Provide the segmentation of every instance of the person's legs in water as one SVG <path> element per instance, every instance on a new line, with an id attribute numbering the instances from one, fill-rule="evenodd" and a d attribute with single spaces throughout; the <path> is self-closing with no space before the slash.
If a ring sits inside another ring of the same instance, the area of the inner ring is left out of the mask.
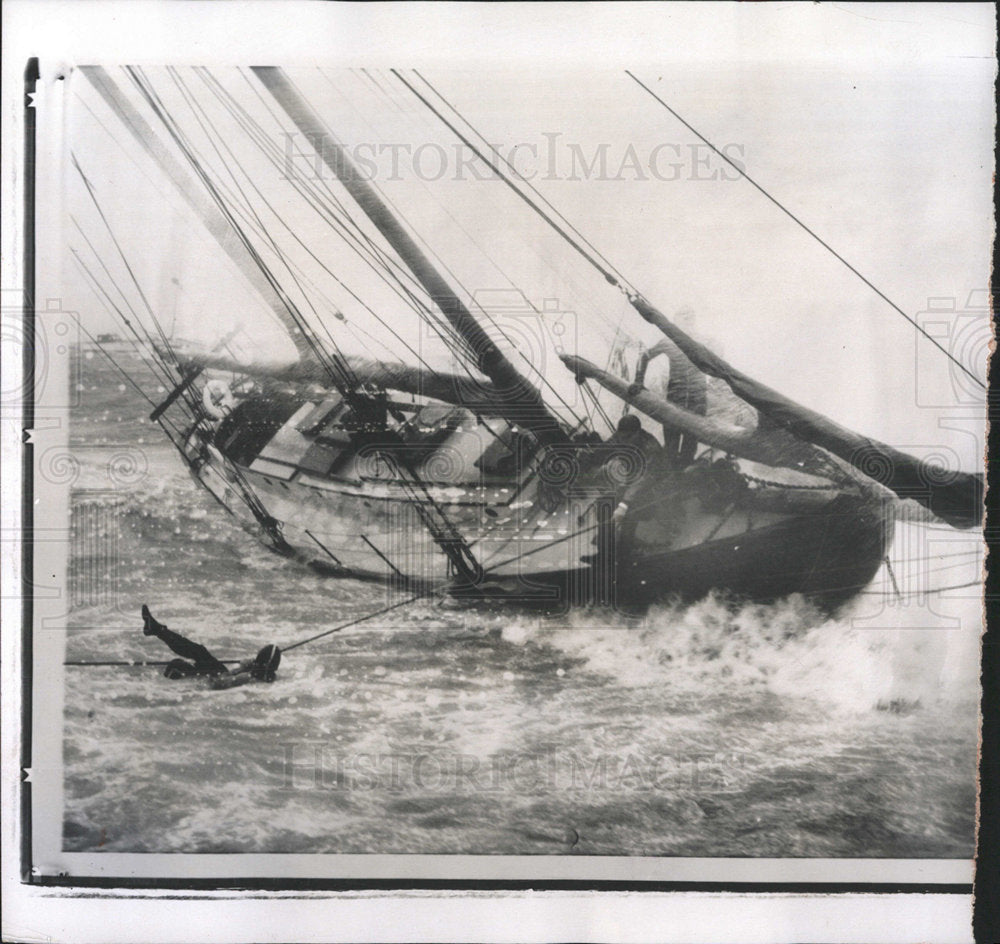
<path id="1" fill-rule="evenodd" d="M 160 639 L 176 654 L 193 662 L 193 671 L 198 674 L 218 674 L 227 672 L 227 666 L 211 654 L 205 647 L 190 640 L 171 630 L 153 618 L 147 606 L 143 603 L 142 612 L 144 624 L 143 631 L 145 635 L 152 635 Z M 172 665 L 181 660 L 174 660 Z M 175 675 L 169 677 L 182 677 Z"/>

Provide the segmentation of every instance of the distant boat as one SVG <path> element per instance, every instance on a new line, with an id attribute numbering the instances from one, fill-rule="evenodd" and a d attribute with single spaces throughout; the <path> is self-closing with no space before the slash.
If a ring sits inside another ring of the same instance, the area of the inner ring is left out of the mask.
<path id="1" fill-rule="evenodd" d="M 210 171 L 142 70 L 126 70 L 141 95 L 134 103 L 106 70 L 86 66 L 82 72 L 285 325 L 299 355 L 294 363 L 281 365 L 235 358 L 220 344 L 213 349 L 188 350 L 168 337 L 154 307 L 147 339 L 159 368 L 174 384 L 151 415 L 174 442 L 196 481 L 268 546 L 325 574 L 393 582 L 419 590 L 442 587 L 457 595 L 505 599 L 552 608 L 591 603 L 632 606 L 672 597 L 697 598 L 714 589 L 761 601 L 801 592 L 833 606 L 866 587 L 881 566 L 892 538 L 892 495 L 916 499 L 934 515 L 960 529 L 980 524 L 982 476 L 943 471 L 843 428 L 743 375 L 685 332 L 609 271 L 604 278 L 623 289 L 637 317 L 658 328 L 665 339 L 623 372 L 601 368 L 573 349 L 560 352 L 563 364 L 580 385 L 596 384 L 620 400 L 620 410 L 642 416 L 646 432 L 598 433 L 591 418 L 566 411 L 545 377 L 532 378 L 491 328 L 488 314 L 462 298 L 440 263 L 432 261 L 305 98 L 279 68 L 250 69 L 256 94 L 268 99 L 307 140 L 323 142 L 316 155 L 365 217 L 386 261 L 379 274 L 416 300 L 413 316 L 451 348 L 462 365 L 461 373 L 431 368 L 400 339 L 397 361 L 344 353 L 334 327 L 322 330 L 291 301 L 274 267 L 265 264 L 245 207 Z M 514 173 L 487 159 L 488 166 L 564 235 L 572 252 L 589 252 L 537 205 Z M 736 425 L 712 408 L 724 396 L 756 412 L 756 425 Z M 666 389 L 645 386 L 646 367 L 658 357 L 671 371 Z M 334 271 L 338 259 L 321 244 L 308 251 Z M 248 141 L 266 142 L 236 103 Z M 648 430 L 662 431 L 666 445 L 653 447 Z"/>

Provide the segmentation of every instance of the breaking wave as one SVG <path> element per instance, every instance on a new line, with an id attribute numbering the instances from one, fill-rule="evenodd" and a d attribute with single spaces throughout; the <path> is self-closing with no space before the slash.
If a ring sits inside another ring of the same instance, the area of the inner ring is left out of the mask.
<path id="1" fill-rule="evenodd" d="M 735 688 L 760 687 L 782 696 L 815 699 L 834 710 L 851 712 L 883 709 L 902 712 L 939 701 L 961 701 L 973 698 L 977 688 L 978 643 L 976 601 L 962 600 L 956 626 L 927 606 L 906 611 L 883 607 L 878 597 L 863 597 L 829 617 L 799 594 L 770 604 L 736 603 L 717 593 L 696 603 L 655 606 L 641 619 L 583 611 L 571 615 L 560 628 L 542 621 L 519 620 L 502 629 L 503 640 L 516 645 L 549 645 L 586 662 L 587 668 L 628 686 L 664 685 L 694 693 L 715 682 Z"/>

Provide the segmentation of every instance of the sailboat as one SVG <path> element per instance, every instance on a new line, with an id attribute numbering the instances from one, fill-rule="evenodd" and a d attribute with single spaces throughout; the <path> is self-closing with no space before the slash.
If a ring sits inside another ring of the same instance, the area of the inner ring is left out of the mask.
<path id="1" fill-rule="evenodd" d="M 315 147 L 313 156 L 352 207 L 352 237 L 396 278 L 428 331 L 452 350 L 455 370 L 430 363 L 401 338 L 398 358 L 360 357 L 343 350 L 336 318 L 321 330 L 287 290 L 238 199 L 209 168 L 143 69 L 126 68 L 132 95 L 104 68 L 80 69 L 107 106 L 280 321 L 296 349 L 295 361 L 277 364 L 232 355 L 224 339 L 209 349 L 189 350 L 170 336 L 152 305 L 146 330 L 124 319 L 171 382 L 150 415 L 170 437 L 193 479 L 268 547 L 325 575 L 383 581 L 412 589 L 558 609 L 576 605 L 641 606 L 667 598 L 696 599 L 713 590 L 760 601 L 801 593 L 836 606 L 869 585 L 887 557 L 897 499 L 913 499 L 954 528 L 976 527 L 982 514 L 982 476 L 948 471 L 847 429 L 741 373 L 645 298 L 506 163 L 400 73 L 396 75 L 499 180 L 627 300 L 636 322 L 655 327 L 662 337 L 628 364 L 620 348 L 604 367 L 575 349 L 563 349 L 555 366 L 596 404 L 636 419 L 619 423 L 601 407 L 607 421 L 599 431 L 592 414 L 569 411 L 551 379 L 525 365 L 484 308 L 469 298 L 338 139 L 337 131 L 280 68 L 254 67 L 244 74 L 256 96 Z M 252 141 L 267 149 L 247 113 L 229 105 Z M 308 251 L 336 274 L 338 259 L 315 245 Z M 753 421 L 735 423 L 719 403 L 739 406 Z M 95 204 L 100 198 L 78 166 Z M 646 382 L 658 370 L 670 379 Z"/>

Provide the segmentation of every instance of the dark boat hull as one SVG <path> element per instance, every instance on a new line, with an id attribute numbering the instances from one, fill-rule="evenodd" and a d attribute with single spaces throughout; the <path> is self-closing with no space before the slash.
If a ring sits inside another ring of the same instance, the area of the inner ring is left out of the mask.
<path id="1" fill-rule="evenodd" d="M 523 604 L 533 603 L 554 610 L 573 605 L 599 604 L 628 612 L 664 600 L 696 601 L 715 591 L 734 599 L 765 603 L 794 594 L 803 594 L 828 611 L 838 607 L 870 583 L 882 565 L 892 536 L 890 523 L 881 512 L 877 502 L 843 494 L 831 502 L 828 512 L 790 517 L 774 525 L 734 537 L 721 538 L 676 551 L 653 554 L 612 552 L 589 567 L 556 574 L 528 573 L 516 581 L 494 582 L 491 592 Z"/>
<path id="2" fill-rule="evenodd" d="M 712 590 L 724 590 L 733 595 L 764 602 L 795 593 L 808 595 L 830 606 L 839 604 L 870 583 L 881 566 L 891 537 L 891 528 L 878 502 L 843 494 L 832 500 L 822 514 L 797 516 L 741 536 L 710 541 L 694 547 L 660 555 L 648 555 L 621 562 L 619 569 L 620 592 L 626 599 L 651 601 L 661 595 L 664 588 L 684 599 L 700 598 Z"/>

